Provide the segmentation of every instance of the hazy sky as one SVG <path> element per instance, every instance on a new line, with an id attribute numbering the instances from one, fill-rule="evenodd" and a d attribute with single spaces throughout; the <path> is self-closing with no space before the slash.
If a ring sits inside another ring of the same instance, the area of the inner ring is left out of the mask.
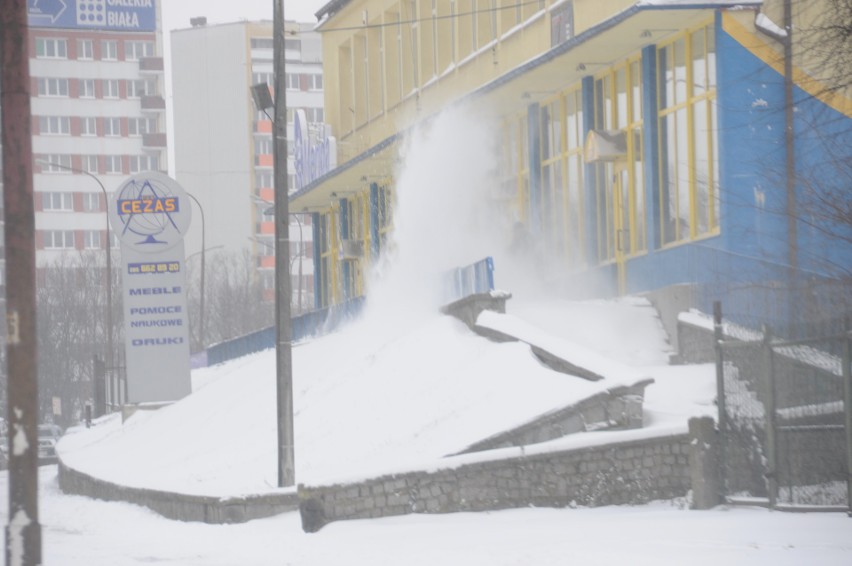
<path id="1" fill-rule="evenodd" d="M 246 20 L 272 19 L 274 0 L 162 0 L 163 24 L 165 31 L 190 27 L 189 18 L 200 16 L 206 16 L 209 24 L 230 22 Z M 284 0 L 284 14 L 286 19 L 301 22 L 317 22 L 314 13 L 326 4 L 329 0 Z"/>

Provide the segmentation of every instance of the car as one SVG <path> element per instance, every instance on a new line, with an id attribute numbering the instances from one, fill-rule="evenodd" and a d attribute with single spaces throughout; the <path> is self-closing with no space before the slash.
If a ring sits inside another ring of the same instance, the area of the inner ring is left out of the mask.
<path id="1" fill-rule="evenodd" d="M 57 457 L 55 447 L 63 433 L 61 427 L 53 424 L 43 424 L 38 426 L 38 455 L 39 463 L 52 463 L 57 461 Z"/>

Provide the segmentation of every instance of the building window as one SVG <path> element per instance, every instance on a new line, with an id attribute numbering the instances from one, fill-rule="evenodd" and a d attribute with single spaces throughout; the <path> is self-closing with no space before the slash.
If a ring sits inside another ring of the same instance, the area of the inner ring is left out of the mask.
<path id="1" fill-rule="evenodd" d="M 300 90 L 300 74 L 292 74 L 288 73 L 286 76 L 286 88 L 289 90 Z"/>
<path id="2" fill-rule="evenodd" d="M 39 160 L 43 167 L 42 171 L 49 173 L 68 173 L 72 165 L 71 155 L 62 154 L 50 154 L 42 156 L 44 157 Z"/>
<path id="3" fill-rule="evenodd" d="M 119 80 L 109 79 L 103 81 L 103 98 L 115 99 L 119 98 Z"/>
<path id="4" fill-rule="evenodd" d="M 139 79 L 137 80 L 127 80 L 127 86 L 128 98 L 140 98 L 144 96 L 152 95 L 156 94 L 156 81 L 150 80 Z"/>
<path id="5" fill-rule="evenodd" d="M 85 212 L 101 212 L 101 193 L 82 193 L 82 210 Z"/>
<path id="6" fill-rule="evenodd" d="M 70 135 L 70 117 L 51 117 L 41 116 L 39 119 L 39 133 L 43 135 Z"/>
<path id="7" fill-rule="evenodd" d="M 130 156 L 129 160 L 130 174 L 146 171 L 155 171 L 159 169 L 159 161 L 156 155 L 142 155 L 138 156 Z"/>
<path id="8" fill-rule="evenodd" d="M 128 118 L 128 132 L 130 136 L 140 136 L 144 134 L 156 133 L 157 127 L 156 119 L 142 118 Z"/>
<path id="9" fill-rule="evenodd" d="M 273 173 L 270 171 L 257 171 L 255 174 L 255 184 L 257 189 L 264 188 L 271 188 L 274 186 Z"/>
<path id="10" fill-rule="evenodd" d="M 591 164 L 590 170 L 595 199 L 597 256 L 600 261 L 616 260 L 620 262 L 626 257 L 640 253 L 647 249 L 647 240 L 644 181 L 644 167 L 642 141 L 641 84 L 641 60 L 635 59 L 610 69 L 596 77 L 594 85 L 594 100 L 593 117 L 594 129 L 603 136 L 615 134 L 619 140 L 617 150 Z"/>
<path id="11" fill-rule="evenodd" d="M 39 96 L 52 97 L 68 97 L 68 79 L 52 78 L 40 78 L 37 80 L 38 94 Z"/>
<path id="12" fill-rule="evenodd" d="M 93 43 L 91 39 L 77 39 L 77 58 L 80 60 L 93 60 L 94 58 Z"/>
<path id="13" fill-rule="evenodd" d="M 67 43 L 65 39 L 36 38 L 36 58 L 42 58 L 67 59 Z"/>
<path id="14" fill-rule="evenodd" d="M 49 230 L 44 232 L 44 245 L 45 249 L 74 249 L 74 230 Z"/>
<path id="15" fill-rule="evenodd" d="M 121 119 L 116 117 L 111 118 L 103 118 L 104 130 L 104 135 L 111 137 L 121 137 Z"/>
<path id="16" fill-rule="evenodd" d="M 255 149 L 257 154 L 273 154 L 273 143 L 271 139 L 258 139 L 256 143 Z M 291 143 L 287 145 L 292 145 Z"/>
<path id="17" fill-rule="evenodd" d="M 273 49 L 274 47 L 273 40 L 270 38 L 251 38 L 251 48 L 256 49 Z M 289 41 L 288 39 L 284 41 Z"/>
<path id="18" fill-rule="evenodd" d="M 310 81 L 310 90 L 323 90 L 323 76 L 319 74 L 312 74 L 314 75 L 309 75 L 311 80 Z"/>
<path id="19" fill-rule="evenodd" d="M 714 31 L 711 25 L 690 33 L 684 34 L 670 43 L 658 47 L 658 96 L 660 163 L 660 185 L 657 197 L 660 210 L 660 238 L 664 245 L 710 235 L 718 231 L 719 204 L 716 111 L 716 80 Z"/>
<path id="20" fill-rule="evenodd" d="M 129 61 L 135 61 L 145 57 L 154 57 L 154 43 L 149 41 L 125 41 L 125 59 Z"/>
<path id="21" fill-rule="evenodd" d="M 84 249 L 101 249 L 101 235 L 100 231 L 92 230 L 87 230 L 83 232 L 83 245 Z"/>
<path id="22" fill-rule="evenodd" d="M 95 98 L 95 79 L 79 79 L 79 98 Z"/>
<path id="23" fill-rule="evenodd" d="M 81 120 L 81 136 L 97 136 L 96 117 L 82 117 Z"/>
<path id="24" fill-rule="evenodd" d="M 274 85 L 274 74 L 270 72 L 255 72 L 252 76 L 252 84 L 262 84 L 264 83 L 271 86 Z"/>
<path id="25" fill-rule="evenodd" d="M 89 173 L 99 173 L 98 164 L 98 155 L 85 155 L 81 157 L 82 161 L 82 169 Z"/>
<path id="26" fill-rule="evenodd" d="M 73 211 L 73 196 L 71 193 L 61 192 L 42 192 L 42 203 L 44 211 L 62 211 L 69 212 Z"/>
<path id="27" fill-rule="evenodd" d="M 105 173 L 110 174 L 122 174 L 122 157 L 119 155 L 109 155 L 104 157 L 105 163 Z"/>
<path id="28" fill-rule="evenodd" d="M 101 40 L 101 59 L 105 61 L 118 61 L 118 45 L 117 41 L 113 40 Z"/>
<path id="29" fill-rule="evenodd" d="M 555 46 L 562 43 L 574 37 L 574 25 L 573 2 L 569 1 L 554 9 L 551 13 L 551 46 Z"/>

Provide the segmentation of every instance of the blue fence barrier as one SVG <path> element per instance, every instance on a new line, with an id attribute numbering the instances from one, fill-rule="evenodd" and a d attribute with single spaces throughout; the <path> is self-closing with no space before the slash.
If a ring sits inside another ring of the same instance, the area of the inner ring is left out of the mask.
<path id="1" fill-rule="evenodd" d="M 493 275 L 494 267 L 493 258 L 489 256 L 484 259 L 470 265 L 454 269 L 445 274 L 443 285 L 443 298 L 445 303 L 450 303 L 475 294 L 486 293 L 494 290 L 494 279 Z"/>
<path id="2" fill-rule="evenodd" d="M 295 343 L 311 336 L 321 335 L 333 331 L 343 322 L 359 314 L 363 308 L 364 298 L 359 297 L 333 307 L 309 312 L 292 319 L 292 338 Z M 273 326 L 211 346 L 206 349 L 206 365 L 213 365 L 270 348 L 275 347 L 276 335 L 276 328 Z M 197 355 L 199 365 L 203 357 Z"/>

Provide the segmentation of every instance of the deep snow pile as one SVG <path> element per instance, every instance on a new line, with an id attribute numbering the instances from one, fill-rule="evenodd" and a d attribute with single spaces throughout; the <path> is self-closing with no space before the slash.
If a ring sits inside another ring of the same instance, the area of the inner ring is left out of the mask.
<path id="1" fill-rule="evenodd" d="M 436 314 L 405 326 L 390 326 L 368 314 L 362 319 L 351 323 L 337 333 L 295 346 L 293 358 L 297 483 L 314 483 L 347 477 L 379 474 L 389 470 L 437 466 L 440 458 L 486 437 L 551 410 L 572 403 L 607 386 L 606 382 L 591 382 L 550 371 L 533 357 L 528 346 L 520 343 L 496 344 L 475 335 L 457 320 Z M 92 429 L 71 431 L 60 444 L 61 457 L 70 467 L 112 482 L 179 492 L 222 495 L 271 491 L 276 481 L 275 351 L 271 350 L 193 373 L 195 391 L 185 399 L 155 412 L 139 412 L 122 425 L 118 417 L 109 417 Z M 641 369 L 657 381 L 646 391 L 646 435 L 661 427 L 685 427 L 687 416 L 712 411 L 713 373 L 710 367 L 647 365 L 647 361 L 663 362 L 668 348 L 653 310 L 640 301 L 520 305 L 517 314 L 545 329 L 559 319 L 562 338 L 584 336 L 595 341 L 610 325 L 614 331 L 600 344 L 612 356 Z M 619 336 L 617 330 L 630 326 L 635 330 Z M 607 440 L 595 434 L 595 443 Z"/>

